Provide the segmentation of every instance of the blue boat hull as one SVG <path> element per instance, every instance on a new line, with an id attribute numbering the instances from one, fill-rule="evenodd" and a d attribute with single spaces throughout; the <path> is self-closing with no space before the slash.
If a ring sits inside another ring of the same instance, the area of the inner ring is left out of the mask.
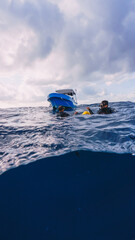
<path id="1" fill-rule="evenodd" d="M 53 108 L 58 108 L 60 106 L 64 106 L 67 110 L 71 110 L 77 107 L 77 104 L 73 98 L 64 94 L 54 93 L 52 93 L 48 95 L 48 99 L 47 99 L 51 104 Z"/>

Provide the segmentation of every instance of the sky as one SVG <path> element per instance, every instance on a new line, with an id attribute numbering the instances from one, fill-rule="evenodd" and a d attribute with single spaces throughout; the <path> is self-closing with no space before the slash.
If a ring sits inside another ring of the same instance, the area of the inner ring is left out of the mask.
<path id="1" fill-rule="evenodd" d="M 100 102 L 106 98 L 109 102 L 126 101 L 131 101 L 135 102 L 135 0 L 68 0 L 1 0 L 0 3 L 0 107 L 41 106 L 49 106 L 47 99 L 48 94 L 58 89 L 72 88 L 77 90 L 77 98 L 79 104 L 88 104 Z"/>

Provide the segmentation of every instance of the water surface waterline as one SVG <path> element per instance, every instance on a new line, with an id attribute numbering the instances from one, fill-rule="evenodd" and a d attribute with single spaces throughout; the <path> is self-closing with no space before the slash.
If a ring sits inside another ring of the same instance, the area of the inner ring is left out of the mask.
<path id="1" fill-rule="evenodd" d="M 50 156 L 55 156 L 78 150 L 86 150 L 98 152 L 128 153 L 135 154 L 135 103 L 127 102 L 120 102 L 116 103 L 111 103 L 111 107 L 115 108 L 116 113 L 108 115 L 97 115 L 98 104 L 90 105 L 95 115 L 82 115 L 81 113 L 86 109 L 86 105 L 79 106 L 77 110 L 80 114 L 74 116 L 72 111 L 69 117 L 61 119 L 54 114 L 51 108 L 47 107 L 23 108 L 0 109 L 0 173 L 1 173 L 11 168 Z"/>

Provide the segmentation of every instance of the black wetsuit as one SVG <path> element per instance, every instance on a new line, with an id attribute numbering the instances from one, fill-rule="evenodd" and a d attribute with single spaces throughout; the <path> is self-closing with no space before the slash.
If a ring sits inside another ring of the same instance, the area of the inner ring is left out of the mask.
<path id="1" fill-rule="evenodd" d="M 70 116 L 68 113 L 64 112 L 59 112 L 58 111 L 57 116 L 64 117 Z"/>
<path id="2" fill-rule="evenodd" d="M 92 110 L 90 109 L 88 109 L 88 110 L 91 115 L 94 114 Z"/>
<path id="3" fill-rule="evenodd" d="M 100 108 L 97 113 L 100 114 L 110 114 L 115 112 L 115 110 L 109 107 L 105 107 L 107 108 Z"/>

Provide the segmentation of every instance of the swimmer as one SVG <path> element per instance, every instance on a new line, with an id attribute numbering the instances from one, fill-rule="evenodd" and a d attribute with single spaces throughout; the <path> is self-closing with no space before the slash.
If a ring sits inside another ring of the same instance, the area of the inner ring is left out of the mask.
<path id="1" fill-rule="evenodd" d="M 115 110 L 110 107 L 108 107 L 108 101 L 107 100 L 103 100 L 100 104 L 100 107 L 97 113 L 100 114 L 110 114 L 115 112 Z"/>
<path id="2" fill-rule="evenodd" d="M 107 100 L 103 100 L 100 105 L 100 107 L 97 113 L 100 114 L 110 114 L 115 112 L 115 109 L 114 109 L 110 107 L 108 107 L 108 101 Z M 88 107 L 86 108 L 88 111 L 83 112 L 83 116 L 85 114 L 90 114 L 90 115 L 94 114 L 90 108 Z"/>
<path id="3" fill-rule="evenodd" d="M 59 105 L 58 110 L 57 116 L 64 117 L 71 116 L 66 112 L 64 112 L 65 108 L 66 107 L 60 106 Z"/>

